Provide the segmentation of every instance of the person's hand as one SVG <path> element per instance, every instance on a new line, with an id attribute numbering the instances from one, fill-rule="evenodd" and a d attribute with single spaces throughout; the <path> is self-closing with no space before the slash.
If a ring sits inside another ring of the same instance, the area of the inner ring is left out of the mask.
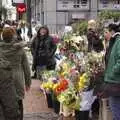
<path id="1" fill-rule="evenodd" d="M 26 92 L 29 92 L 30 90 L 30 86 L 26 86 L 25 88 Z"/>
<path id="2" fill-rule="evenodd" d="M 34 65 L 32 65 L 32 66 L 32 70 L 34 73 L 35 69 Z"/>

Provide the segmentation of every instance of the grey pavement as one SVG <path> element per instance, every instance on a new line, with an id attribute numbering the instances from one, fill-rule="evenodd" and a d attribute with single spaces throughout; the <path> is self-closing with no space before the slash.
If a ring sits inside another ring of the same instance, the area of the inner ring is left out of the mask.
<path id="1" fill-rule="evenodd" d="M 24 120 L 58 120 L 58 115 L 56 115 L 56 114 L 51 112 L 49 113 L 41 112 L 43 113 L 35 113 L 27 114 L 24 116 Z"/>

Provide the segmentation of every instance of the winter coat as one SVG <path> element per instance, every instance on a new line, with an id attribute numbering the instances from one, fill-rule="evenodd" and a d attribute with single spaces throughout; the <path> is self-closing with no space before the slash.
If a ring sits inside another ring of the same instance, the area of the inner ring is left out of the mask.
<path id="1" fill-rule="evenodd" d="M 6 58 L 5 60 L 4 54 L 1 53 L 0 56 L 0 74 L 1 72 L 0 79 L 0 120 L 18 120 L 19 115 L 19 111 L 17 110 L 19 110 L 18 105 L 16 94 L 16 90 L 14 84 L 14 82 L 12 76 L 12 71 L 9 61 L 8 62 Z"/>
<path id="2" fill-rule="evenodd" d="M 99 37 L 99 36 L 95 31 L 89 30 L 87 34 L 88 44 L 88 52 L 91 52 L 93 50 L 97 52 L 101 52 L 103 49 L 104 48 L 103 45 L 102 41 Z"/>
<path id="3" fill-rule="evenodd" d="M 106 60 L 108 61 L 106 61 L 107 67 L 105 73 L 105 79 L 104 77 L 105 82 L 111 83 L 115 83 L 116 85 L 116 83 L 120 84 L 120 34 L 118 35 L 117 33 L 112 40 L 111 39 L 108 55 Z"/>
<path id="4" fill-rule="evenodd" d="M 23 51 L 22 47 L 18 47 L 13 45 L 15 44 L 11 43 L 0 42 L 0 51 L 3 55 L 4 53 L 4 55 L 10 63 L 12 69 L 12 73 L 14 82 L 16 89 L 16 95 L 18 99 L 23 99 L 24 97 L 24 86 L 27 85 L 25 86 L 29 86 L 31 85 L 31 81 L 30 70 L 28 62 L 27 57 L 24 50 Z"/>
<path id="5" fill-rule="evenodd" d="M 33 57 L 33 65 L 35 70 L 37 66 L 41 66 L 44 65 L 48 68 L 46 69 L 54 69 L 55 67 L 56 61 L 55 63 L 54 55 L 57 47 L 56 46 L 53 42 L 52 37 L 48 35 L 49 36 L 47 36 L 44 38 L 39 38 L 37 35 L 33 40 L 31 46 L 31 50 Z"/>

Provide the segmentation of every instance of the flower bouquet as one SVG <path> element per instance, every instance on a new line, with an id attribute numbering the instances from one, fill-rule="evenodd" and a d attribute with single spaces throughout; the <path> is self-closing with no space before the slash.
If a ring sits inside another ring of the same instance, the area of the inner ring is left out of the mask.
<path id="1" fill-rule="evenodd" d="M 57 98 L 58 95 L 62 93 L 60 92 L 64 92 L 68 87 L 68 80 L 67 80 L 63 78 L 61 78 L 58 83 L 54 84 L 53 87 L 53 94 L 52 98 L 53 102 L 53 106 L 55 113 L 59 113 L 60 107 L 60 103 Z"/>
<path id="2" fill-rule="evenodd" d="M 87 89 L 88 85 L 89 87 L 90 81 L 90 77 L 88 73 L 84 73 L 81 75 L 80 76 L 78 84 L 78 90 L 81 91 L 85 91 L 83 90 Z"/>
<path id="3" fill-rule="evenodd" d="M 88 70 L 91 75 L 90 82 L 91 82 L 91 86 L 94 87 L 98 82 L 101 77 L 102 76 L 103 76 L 104 69 L 105 67 L 103 57 L 104 57 L 104 53 L 100 52 L 102 53 L 98 53 L 93 51 L 94 52 L 88 53 L 88 59 L 87 63 L 89 67 L 88 66 Z"/>
<path id="4" fill-rule="evenodd" d="M 68 84 L 70 84 L 67 82 L 69 81 L 63 78 L 61 78 L 59 82 L 53 86 L 53 91 L 57 97 L 60 93 L 61 95 L 61 92 L 63 92 L 68 88 Z"/>
<path id="5" fill-rule="evenodd" d="M 46 97 L 48 108 L 52 108 L 53 107 L 52 94 L 53 85 L 54 85 L 52 81 L 49 80 L 48 82 L 43 82 L 41 86 L 41 90 L 42 88 L 44 92 Z"/>
<path id="6" fill-rule="evenodd" d="M 67 117 L 72 114 L 74 113 L 74 109 L 79 109 L 80 107 L 80 98 L 77 97 L 76 92 L 73 87 L 72 85 L 71 87 L 70 87 L 63 92 L 57 96 L 58 101 L 61 103 L 61 113 L 66 117 Z"/>

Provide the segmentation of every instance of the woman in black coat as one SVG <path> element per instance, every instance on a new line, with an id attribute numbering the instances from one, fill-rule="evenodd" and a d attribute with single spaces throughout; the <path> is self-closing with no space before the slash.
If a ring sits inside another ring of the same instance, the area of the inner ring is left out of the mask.
<path id="1" fill-rule="evenodd" d="M 37 74 L 39 79 L 41 79 L 41 72 L 45 69 L 50 70 L 54 70 L 55 68 L 56 62 L 54 58 L 54 55 L 57 47 L 56 46 L 53 42 L 53 38 L 49 35 L 49 31 L 47 27 L 46 26 L 42 26 L 38 31 L 37 36 L 33 39 L 31 47 L 31 51 L 33 56 L 33 69 L 35 72 L 36 70 L 38 74 Z"/>

